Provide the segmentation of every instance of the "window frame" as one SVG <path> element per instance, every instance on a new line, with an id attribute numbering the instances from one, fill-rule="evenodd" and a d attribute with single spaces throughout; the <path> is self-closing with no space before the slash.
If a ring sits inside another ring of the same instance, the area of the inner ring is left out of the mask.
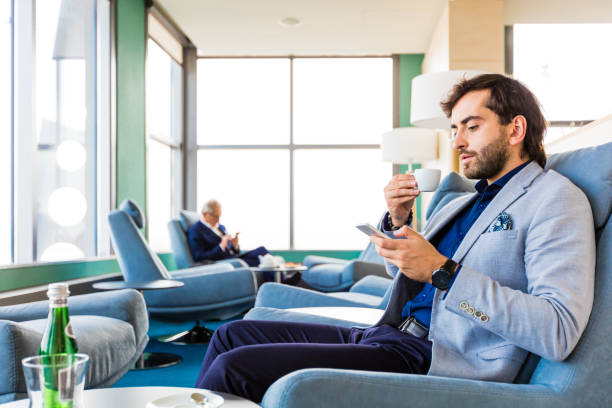
<path id="1" fill-rule="evenodd" d="M 289 144 L 239 144 L 197 144 L 197 128 L 191 137 L 195 140 L 196 152 L 202 150 L 257 150 L 261 149 L 270 150 L 288 150 L 289 154 L 289 244 L 288 250 L 302 250 L 295 248 L 295 166 L 294 153 L 299 150 L 339 150 L 362 149 L 380 149 L 380 143 L 362 144 L 294 144 L 294 125 L 293 121 L 294 83 L 294 60 L 311 58 L 322 59 L 364 59 L 368 58 L 389 59 L 392 67 L 391 77 L 392 85 L 392 108 L 390 125 L 396 128 L 399 124 L 398 57 L 394 55 L 379 55 L 373 56 L 365 55 L 348 55 L 338 56 L 319 55 L 315 56 L 198 56 L 196 60 L 217 59 L 256 59 L 279 58 L 288 59 L 290 72 L 289 79 L 290 106 L 289 119 L 290 126 L 289 135 Z M 396 174 L 399 170 L 399 166 L 392 165 L 392 174 Z M 197 160 L 192 160 L 188 165 L 197 168 Z"/>
<path id="2" fill-rule="evenodd" d="M 146 150 L 150 139 L 169 148 L 171 153 L 171 192 L 171 211 L 173 217 L 178 217 L 179 211 L 185 207 L 185 198 L 186 184 L 184 175 L 185 149 L 185 128 L 186 123 L 185 104 L 187 91 L 186 82 L 188 68 L 183 56 L 185 49 L 190 47 L 191 43 L 184 34 L 177 29 L 155 5 L 148 10 L 146 21 L 147 22 L 146 51 L 148 56 L 149 41 L 153 41 L 172 61 L 180 67 L 181 71 L 174 71 L 174 64 L 171 69 L 171 105 L 172 109 L 171 116 L 171 134 L 169 138 L 158 135 L 151 134 L 145 125 Z M 146 216 L 146 225 L 151 225 L 148 212 Z M 146 198 L 148 201 L 148 191 L 149 181 L 147 176 Z M 148 238 L 148 228 L 146 232 Z"/>

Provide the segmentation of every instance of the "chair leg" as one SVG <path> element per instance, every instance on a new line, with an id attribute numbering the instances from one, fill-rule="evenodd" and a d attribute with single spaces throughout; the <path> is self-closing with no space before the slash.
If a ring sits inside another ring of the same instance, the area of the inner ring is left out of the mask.
<path id="1" fill-rule="evenodd" d="M 158 337 L 157 340 L 161 342 L 167 342 L 180 345 L 203 344 L 209 343 L 213 335 L 214 331 L 209 329 L 204 326 L 200 325 L 200 321 L 196 321 L 195 325 L 192 329 L 175 334 L 167 336 Z"/>

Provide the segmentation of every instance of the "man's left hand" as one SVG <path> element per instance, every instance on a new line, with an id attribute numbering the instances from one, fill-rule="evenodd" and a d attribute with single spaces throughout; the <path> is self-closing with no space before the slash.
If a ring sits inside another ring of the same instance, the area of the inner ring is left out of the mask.
<path id="1" fill-rule="evenodd" d="M 377 253 L 383 257 L 390 263 L 398 267 L 401 272 L 407 277 L 414 280 L 422 282 L 431 283 L 432 272 L 443 265 L 447 259 L 437 251 L 435 247 L 419 234 L 407 226 L 405 226 L 393 233 L 397 237 L 406 237 L 402 239 L 381 238 L 374 235 L 370 237 L 371 242 L 376 246 Z"/>

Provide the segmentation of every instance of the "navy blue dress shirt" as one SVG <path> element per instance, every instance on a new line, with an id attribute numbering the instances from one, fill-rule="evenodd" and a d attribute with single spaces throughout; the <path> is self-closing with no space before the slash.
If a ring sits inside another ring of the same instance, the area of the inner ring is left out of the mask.
<path id="1" fill-rule="evenodd" d="M 530 162 L 530 160 L 512 170 L 489 186 L 486 179 L 480 180 L 475 186 L 477 193 L 477 197 L 473 204 L 464 208 L 461 212 L 431 239 L 431 244 L 435 246 L 439 253 L 448 258 L 452 258 L 463 239 L 476 220 L 499 192 L 515 174 L 516 174 Z M 423 288 L 413 299 L 408 301 L 402 310 L 402 317 L 405 318 L 412 316 L 420 323 L 427 327 L 430 325 L 434 293 L 436 288 L 427 282 Z M 452 278 L 451 285 L 460 271 L 460 266 Z"/>

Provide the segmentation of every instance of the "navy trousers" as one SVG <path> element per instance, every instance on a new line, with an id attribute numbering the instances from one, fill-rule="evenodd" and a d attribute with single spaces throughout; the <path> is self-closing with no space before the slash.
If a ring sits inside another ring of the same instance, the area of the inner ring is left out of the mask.
<path id="1" fill-rule="evenodd" d="M 307 323 L 241 320 L 222 325 L 215 333 L 209 345 L 195 387 L 238 395 L 256 402 L 261 401 L 266 390 L 276 380 L 286 374 L 304 368 L 332 368 L 422 374 L 427 374 L 431 360 L 431 344 L 428 340 L 417 338 L 386 325 L 364 329 L 342 327 Z"/>
<path id="2" fill-rule="evenodd" d="M 242 253 L 238 257 L 242 259 L 250 266 L 258 266 L 260 261 L 259 260 L 259 255 L 264 255 L 270 253 L 265 247 L 261 246 L 252 250 Z"/>

